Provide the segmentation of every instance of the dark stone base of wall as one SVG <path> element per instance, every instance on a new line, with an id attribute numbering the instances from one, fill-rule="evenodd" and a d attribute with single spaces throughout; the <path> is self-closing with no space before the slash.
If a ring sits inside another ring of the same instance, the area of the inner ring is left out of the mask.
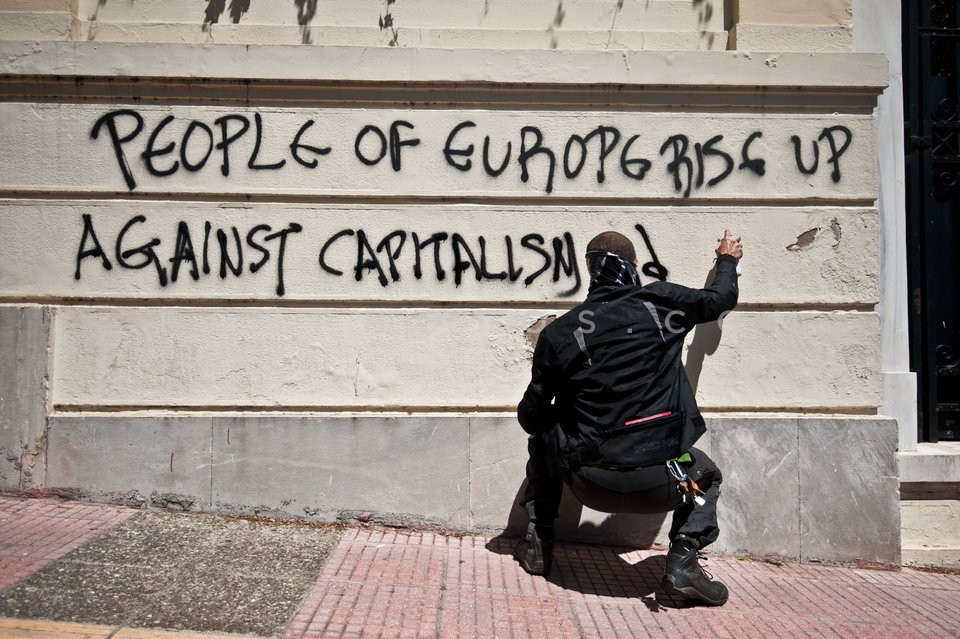
<path id="1" fill-rule="evenodd" d="M 521 532 L 527 520 L 516 504 L 524 480 L 525 436 L 512 416 L 248 415 L 77 415 L 49 419 L 46 490 L 92 499 L 166 509 L 240 513 L 319 520 L 354 519 L 409 526 L 485 532 Z M 900 530 L 896 421 L 877 417 L 790 417 L 724 415 L 708 418 L 709 433 L 698 443 L 721 467 L 724 478 L 720 508 L 721 535 L 714 552 L 824 563 L 900 564 Z M 597 513 L 581 506 L 566 495 L 558 530 L 565 538 L 650 547 L 664 542 L 671 514 L 648 516 Z"/>

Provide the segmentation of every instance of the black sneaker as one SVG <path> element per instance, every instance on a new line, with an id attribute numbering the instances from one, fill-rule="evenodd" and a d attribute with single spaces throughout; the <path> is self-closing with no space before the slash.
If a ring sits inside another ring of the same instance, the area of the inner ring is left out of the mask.
<path id="1" fill-rule="evenodd" d="M 513 555 L 527 573 L 532 575 L 545 576 L 549 575 L 552 565 L 552 559 L 554 544 L 554 540 L 542 540 L 531 524 L 524 539 L 519 542 L 515 548 Z"/>
<path id="2" fill-rule="evenodd" d="M 717 606 L 722 605 L 728 600 L 728 590 L 722 582 L 715 580 L 703 570 L 698 561 L 698 553 L 696 549 L 668 553 L 666 571 L 664 582 L 665 587 L 677 592 L 687 598 L 701 601 L 707 604 Z"/>

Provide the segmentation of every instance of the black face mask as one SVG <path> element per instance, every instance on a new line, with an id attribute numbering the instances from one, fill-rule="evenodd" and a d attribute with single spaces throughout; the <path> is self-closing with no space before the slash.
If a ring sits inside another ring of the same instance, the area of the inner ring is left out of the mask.
<path id="1" fill-rule="evenodd" d="M 604 251 L 588 251 L 586 255 L 589 271 L 591 275 L 589 290 L 591 291 L 598 287 L 607 286 L 617 286 L 640 285 L 640 281 L 636 267 L 632 262 L 616 254 Z"/>

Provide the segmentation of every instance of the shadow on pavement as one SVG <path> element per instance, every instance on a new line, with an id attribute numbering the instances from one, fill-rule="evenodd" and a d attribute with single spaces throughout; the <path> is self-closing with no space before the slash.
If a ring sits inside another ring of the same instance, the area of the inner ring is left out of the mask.
<path id="1" fill-rule="evenodd" d="M 636 562 L 629 561 L 625 556 L 633 554 L 636 549 L 616 546 L 593 545 L 571 542 L 559 541 L 555 547 L 553 568 L 546 581 L 564 589 L 595 596 L 638 600 L 654 612 L 664 608 L 688 608 L 698 605 L 681 596 L 663 589 L 662 583 L 666 562 L 665 554 L 652 555 Z M 486 545 L 487 550 L 493 553 L 512 557 L 513 550 L 520 537 L 506 534 L 492 538 Z M 525 574 L 520 578 L 539 579 L 544 578 Z"/>

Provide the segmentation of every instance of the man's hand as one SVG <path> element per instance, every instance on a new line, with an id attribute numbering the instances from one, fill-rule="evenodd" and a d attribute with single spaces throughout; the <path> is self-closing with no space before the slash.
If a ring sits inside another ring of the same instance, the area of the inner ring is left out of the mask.
<path id="1" fill-rule="evenodd" d="M 726 229 L 724 233 L 724 237 L 719 241 L 719 245 L 716 250 L 717 256 L 724 255 L 729 255 L 738 261 L 742 258 L 743 252 L 740 234 L 732 237 L 730 230 Z"/>

